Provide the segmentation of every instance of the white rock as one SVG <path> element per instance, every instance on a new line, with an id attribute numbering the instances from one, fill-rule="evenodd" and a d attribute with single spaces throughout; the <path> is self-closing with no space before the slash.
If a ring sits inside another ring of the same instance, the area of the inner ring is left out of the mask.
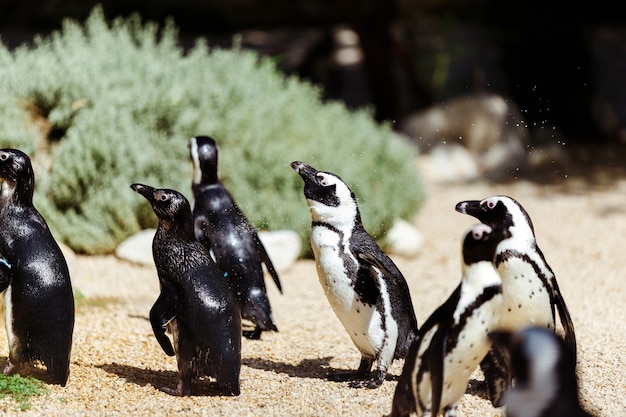
<path id="1" fill-rule="evenodd" d="M 411 257 L 417 255 L 420 251 L 423 245 L 424 239 L 422 233 L 412 224 L 402 219 L 396 219 L 394 223 L 385 236 L 385 241 L 388 253 Z"/>
<path id="2" fill-rule="evenodd" d="M 119 244 L 116 249 L 115 254 L 118 258 L 145 265 L 154 265 L 154 262 L 152 252 L 152 242 L 157 229 L 145 229 L 131 236 Z"/>
<path id="3" fill-rule="evenodd" d="M 262 231 L 258 233 L 260 239 L 266 249 L 274 267 L 279 273 L 288 269 L 293 265 L 300 255 L 302 243 L 300 236 L 295 231 L 289 230 L 277 230 L 273 231 Z"/>
<path id="4" fill-rule="evenodd" d="M 438 183 L 461 183 L 477 179 L 480 175 L 480 170 L 476 161 L 467 149 L 459 145 L 438 145 L 428 154 L 423 154 L 418 157 L 418 162 L 420 171 L 425 179 Z"/>
<path id="5" fill-rule="evenodd" d="M 276 231 L 265 231 L 259 232 L 259 237 L 269 255 L 276 270 L 279 272 L 286 270 L 294 264 L 300 254 L 302 241 L 296 232 L 288 230 L 278 230 Z M 116 249 L 115 254 L 118 258 L 145 265 L 154 265 L 152 253 L 152 243 L 156 230 L 154 229 L 144 229 L 128 238 L 118 245 Z"/>

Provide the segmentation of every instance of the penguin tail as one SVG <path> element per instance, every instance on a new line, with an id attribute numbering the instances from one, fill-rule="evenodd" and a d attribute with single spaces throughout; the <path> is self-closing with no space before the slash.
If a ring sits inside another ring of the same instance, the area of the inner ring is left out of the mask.
<path id="1" fill-rule="evenodd" d="M 251 321 L 256 326 L 258 330 L 265 331 L 279 331 L 275 323 L 267 297 L 263 300 L 249 300 L 241 309 L 242 318 Z"/>

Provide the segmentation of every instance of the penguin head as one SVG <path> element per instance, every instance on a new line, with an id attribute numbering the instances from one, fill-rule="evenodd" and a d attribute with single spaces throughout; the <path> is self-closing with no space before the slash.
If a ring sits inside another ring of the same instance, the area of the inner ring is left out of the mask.
<path id="1" fill-rule="evenodd" d="M 134 183 L 130 187 L 149 201 L 153 209 L 159 220 L 159 224 L 168 229 L 174 226 L 179 225 L 186 229 L 190 229 L 193 233 L 193 220 L 189 203 L 187 199 L 177 191 L 169 189 L 157 189 L 147 185 Z"/>
<path id="2" fill-rule="evenodd" d="M 31 203 L 34 189 L 34 174 L 30 159 L 25 153 L 17 149 L 4 148 L 6 149 L 0 149 L 0 177 L 3 181 L 2 188 L 2 196 L 4 200 L 8 199 L 19 200 L 26 203 Z"/>
<path id="3" fill-rule="evenodd" d="M 505 349 L 510 353 L 513 375 L 516 381 L 515 386 L 505 395 L 505 403 L 507 407 L 507 415 L 520 415 L 539 416 L 546 412 L 554 401 L 563 401 L 571 403 L 568 407 L 579 408 L 578 389 L 575 369 L 576 365 L 573 355 L 563 340 L 548 329 L 540 327 L 528 327 L 514 332 L 508 331 L 498 331 L 490 333 L 489 337 L 493 343 Z"/>
<path id="4" fill-rule="evenodd" d="M 194 167 L 193 180 L 193 185 L 208 184 L 215 184 L 218 180 L 218 146 L 215 140 L 207 136 L 197 136 L 191 138 L 189 143 L 190 155 Z"/>
<path id="5" fill-rule="evenodd" d="M 498 229 L 508 229 L 513 237 L 526 238 L 534 240 L 534 230 L 532 222 L 528 214 L 518 201 L 508 196 L 493 196 L 482 200 L 470 200 L 457 203 L 455 210 L 461 213 L 470 215 L 476 218 L 483 223 Z"/>
<path id="6" fill-rule="evenodd" d="M 302 162 L 295 161 L 291 163 L 291 167 L 300 175 L 304 182 L 304 194 L 311 211 L 314 220 L 333 223 L 337 221 L 342 220 L 353 222 L 358 218 L 360 222 L 360 217 L 355 195 L 343 181 L 340 177 L 335 174 L 328 172 L 322 172 Z"/>
<path id="7" fill-rule="evenodd" d="M 474 226 L 466 233 L 463 245 L 463 260 L 466 265 L 470 265 L 476 263 L 485 261 L 492 262 L 494 258 L 497 246 L 503 240 L 509 238 L 511 234 L 508 229 L 494 228 L 486 224 L 479 224 Z"/>

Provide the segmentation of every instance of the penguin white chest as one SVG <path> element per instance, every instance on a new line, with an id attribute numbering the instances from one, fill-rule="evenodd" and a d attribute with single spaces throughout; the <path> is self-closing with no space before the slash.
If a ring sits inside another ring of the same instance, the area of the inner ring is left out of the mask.
<path id="1" fill-rule="evenodd" d="M 500 264 L 498 270 L 502 279 L 503 293 L 503 299 L 500 326 L 504 329 L 515 330 L 532 325 L 554 329 L 554 317 L 552 311 L 550 297 L 544 284 L 531 264 L 519 258 L 512 258 Z"/>
<path id="2" fill-rule="evenodd" d="M 358 267 L 356 259 L 349 253 L 343 249 L 343 245 L 338 234 L 324 227 L 317 227 L 312 230 L 311 241 L 316 263 L 318 278 L 325 294 L 333 310 L 350 336 L 353 342 L 361 352 L 374 356 L 385 336 L 382 330 L 380 313 L 376 310 L 375 306 L 366 304 L 360 301 L 354 287 L 354 277 L 350 276 L 350 267 L 345 263 L 353 263 L 355 272 Z"/>

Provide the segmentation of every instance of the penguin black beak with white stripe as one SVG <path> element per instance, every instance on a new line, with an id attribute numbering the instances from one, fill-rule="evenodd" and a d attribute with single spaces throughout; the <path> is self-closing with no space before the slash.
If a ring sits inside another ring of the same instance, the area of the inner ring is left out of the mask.
<path id="1" fill-rule="evenodd" d="M 18 149 L 0 149 L 0 177 L 3 181 L 0 197 L 0 253 L 2 257 L 0 272 L 0 291 L 4 291 L 5 309 L 5 319 L 9 349 L 9 356 L 3 372 L 10 375 L 20 372 L 34 361 L 41 361 L 46 367 L 46 378 L 52 383 L 65 386 L 70 372 L 70 359 L 75 318 L 75 307 L 70 275 L 64 255 L 50 231 L 46 222 L 33 204 L 35 179 L 30 157 Z"/>
<path id="2" fill-rule="evenodd" d="M 476 200 L 459 202 L 456 206 L 456 211 L 473 216 L 485 224 L 498 228 L 505 228 L 510 231 L 511 237 L 500 243 L 496 252 L 495 262 L 502 279 L 504 296 L 500 327 L 509 330 L 516 330 L 529 326 L 542 326 L 555 331 L 555 305 L 558 312 L 568 346 L 576 359 L 576 341 L 573 323 L 553 272 L 536 242 L 533 225 L 530 217 L 520 203 L 508 196 L 493 196 L 480 201 Z M 488 384 L 492 403 L 497 407 L 502 405 L 502 396 L 510 386 L 512 380 L 507 352 L 494 348 L 487 356 L 481 365 Z"/>
<path id="3" fill-rule="evenodd" d="M 407 283 L 395 264 L 380 248 L 363 227 L 355 195 L 337 175 L 329 172 L 321 172 L 302 162 L 295 161 L 290 165 L 304 180 L 304 194 L 311 212 L 312 220 L 311 245 L 314 253 L 319 280 L 331 306 L 361 354 L 360 365 L 350 385 L 354 387 L 378 388 L 383 382 L 388 369 L 394 359 L 401 359 L 405 357 L 417 331 L 417 323 Z M 372 376 L 370 372 L 374 362 L 378 362 L 376 370 Z M 328 376 L 332 379 L 339 380 L 336 376 Z"/>
<path id="4" fill-rule="evenodd" d="M 505 394 L 504 399 L 507 417 L 591 417 L 591 414 L 584 410 L 580 404 L 576 371 L 576 361 L 572 351 L 563 340 L 551 331 L 542 327 L 530 327 L 517 331 L 497 331 L 490 334 L 493 344 L 509 351 L 513 373 L 516 380 L 515 386 Z"/>
<path id="5" fill-rule="evenodd" d="M 456 408 L 467 387 L 470 376 L 490 349 L 491 343 L 487 335 L 498 326 L 502 300 L 501 279 L 492 261 L 499 242 L 511 236 L 507 229 L 492 229 L 489 225 L 480 224 L 473 227 L 466 233 L 462 247 L 463 259 L 461 283 L 446 301 L 422 325 L 407 357 L 394 396 L 390 417 L 407 417 L 414 412 L 419 416 L 438 416 L 441 411 L 445 417 L 456 417 Z"/>
<path id="6" fill-rule="evenodd" d="M 262 331 L 278 331 L 273 317 L 269 300 L 267 295 L 262 264 L 264 265 L 282 294 L 282 290 L 279 277 L 255 229 L 237 205 L 231 195 L 223 185 L 218 176 L 218 146 L 214 139 L 206 136 L 198 136 L 189 139 L 190 155 L 194 168 L 192 187 L 194 198 L 193 214 L 194 218 L 194 232 L 197 239 L 212 253 L 219 268 L 224 272 L 239 303 L 243 319 L 251 321 L 254 328 L 243 332 L 244 336 L 250 339 L 260 339 Z"/>
<path id="7" fill-rule="evenodd" d="M 142 184 L 134 184 L 130 187 L 149 201 L 159 221 L 152 246 L 153 256 L 160 284 L 160 294 L 150 311 L 150 320 L 155 337 L 165 353 L 170 356 L 176 355 L 178 370 L 178 384 L 175 391 L 164 387 L 163 391 L 180 396 L 191 395 L 191 378 L 206 376 L 215 378 L 215 385 L 220 395 L 240 395 L 241 343 L 241 316 L 237 302 L 221 272 L 204 246 L 195 239 L 191 209 L 187 199 L 175 190 L 158 189 Z M 167 329 L 173 334 L 173 345 L 166 333 Z"/>

